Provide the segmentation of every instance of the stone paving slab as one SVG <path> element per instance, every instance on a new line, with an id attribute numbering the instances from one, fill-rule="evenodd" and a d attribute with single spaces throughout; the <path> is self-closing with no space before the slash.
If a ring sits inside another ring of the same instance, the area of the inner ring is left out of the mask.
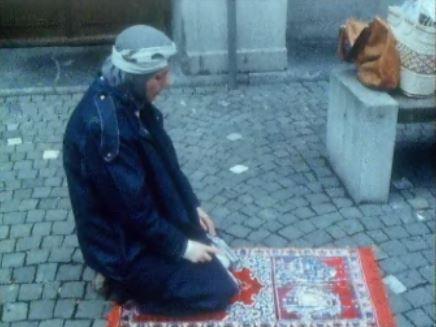
<path id="1" fill-rule="evenodd" d="M 232 92 L 220 87 L 178 88 L 167 92 L 158 102 L 166 117 L 166 125 L 176 144 L 181 161 L 207 211 L 214 217 L 222 235 L 232 246 L 287 246 L 304 247 L 327 246 L 374 246 L 389 290 L 390 300 L 400 326 L 431 326 L 433 319 L 433 239 L 436 204 L 435 165 L 435 137 L 433 124 L 399 125 L 389 203 L 382 205 L 365 204 L 355 205 L 327 163 L 325 147 L 326 97 L 327 81 L 319 81 L 244 87 Z M 42 327 L 61 326 L 66 327 L 103 326 L 105 314 L 111 305 L 99 297 L 90 286 L 95 273 L 84 266 L 74 231 L 74 219 L 71 211 L 61 159 L 61 141 L 67 119 L 82 93 L 71 94 L 0 97 L 0 273 L 1 327 L 36 326 Z"/>

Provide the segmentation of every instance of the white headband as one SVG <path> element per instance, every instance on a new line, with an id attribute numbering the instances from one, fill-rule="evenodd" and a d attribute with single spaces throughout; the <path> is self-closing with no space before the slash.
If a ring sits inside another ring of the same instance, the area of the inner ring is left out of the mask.
<path id="1" fill-rule="evenodd" d="M 113 65 L 125 72 L 135 74 L 146 74 L 155 72 L 168 66 L 168 61 L 170 57 L 177 53 L 176 44 L 172 43 L 169 46 L 145 48 L 137 50 L 124 50 L 118 51 L 113 45 L 111 58 Z"/>

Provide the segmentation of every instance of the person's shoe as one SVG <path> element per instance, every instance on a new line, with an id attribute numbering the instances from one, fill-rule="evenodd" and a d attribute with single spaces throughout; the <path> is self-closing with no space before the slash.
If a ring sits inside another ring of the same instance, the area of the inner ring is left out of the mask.
<path id="1" fill-rule="evenodd" d="M 113 280 L 105 277 L 101 274 L 97 273 L 97 274 L 92 283 L 92 285 L 96 293 L 103 297 L 106 300 L 115 302 L 120 305 L 122 305 L 129 300 L 129 295 L 120 284 Z"/>
<path id="2" fill-rule="evenodd" d="M 97 294 L 102 295 L 100 296 L 106 297 L 107 291 L 107 281 L 105 277 L 101 274 L 99 273 L 98 272 L 92 282 L 92 286 Z"/>
<path id="3" fill-rule="evenodd" d="M 119 305 L 124 305 L 127 301 L 131 299 L 130 295 L 124 287 L 120 284 L 116 282 L 111 280 L 112 281 L 108 281 L 108 294 L 107 299 L 111 301 L 115 302 Z"/>

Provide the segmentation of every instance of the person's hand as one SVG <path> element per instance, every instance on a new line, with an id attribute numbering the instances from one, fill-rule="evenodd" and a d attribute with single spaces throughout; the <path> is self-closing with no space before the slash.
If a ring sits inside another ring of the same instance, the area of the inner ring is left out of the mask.
<path id="1" fill-rule="evenodd" d="M 211 235 L 214 236 L 216 236 L 216 232 L 215 225 L 211 217 L 200 207 L 198 207 L 197 210 L 197 212 L 199 216 L 200 223 L 203 229 Z"/>
<path id="2" fill-rule="evenodd" d="M 199 263 L 211 261 L 214 255 L 218 254 L 219 250 L 213 246 L 209 246 L 199 242 L 191 240 L 188 240 L 188 242 L 186 250 L 183 256 L 183 258 L 184 258 L 194 263 Z"/>

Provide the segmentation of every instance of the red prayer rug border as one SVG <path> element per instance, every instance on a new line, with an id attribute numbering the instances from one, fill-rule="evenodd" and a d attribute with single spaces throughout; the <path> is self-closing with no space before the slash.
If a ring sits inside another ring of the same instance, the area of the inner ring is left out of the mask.
<path id="1" fill-rule="evenodd" d="M 360 260 L 360 264 L 363 275 L 371 297 L 377 321 L 377 325 L 364 325 L 360 324 L 357 326 L 380 327 L 397 327 L 396 323 L 390 307 L 386 291 L 376 259 L 373 248 L 367 247 L 357 249 L 345 248 L 325 248 L 315 249 L 293 248 L 270 248 L 258 247 L 248 248 L 247 247 L 234 249 L 237 251 L 243 251 L 275 255 L 282 255 L 287 254 L 293 251 L 304 251 L 316 253 L 324 251 L 347 250 L 357 252 Z M 327 327 L 346 326 L 344 325 L 337 325 L 333 323 L 315 322 L 307 323 L 299 321 L 291 322 L 279 322 L 252 324 L 220 321 L 214 322 L 208 321 L 202 322 L 194 319 L 190 322 L 141 322 L 141 327 L 249 327 Z M 123 308 L 115 304 L 113 308 L 109 313 L 107 319 L 107 327 L 128 327 L 122 321 Z M 354 326 L 352 323 L 348 326 Z"/>

